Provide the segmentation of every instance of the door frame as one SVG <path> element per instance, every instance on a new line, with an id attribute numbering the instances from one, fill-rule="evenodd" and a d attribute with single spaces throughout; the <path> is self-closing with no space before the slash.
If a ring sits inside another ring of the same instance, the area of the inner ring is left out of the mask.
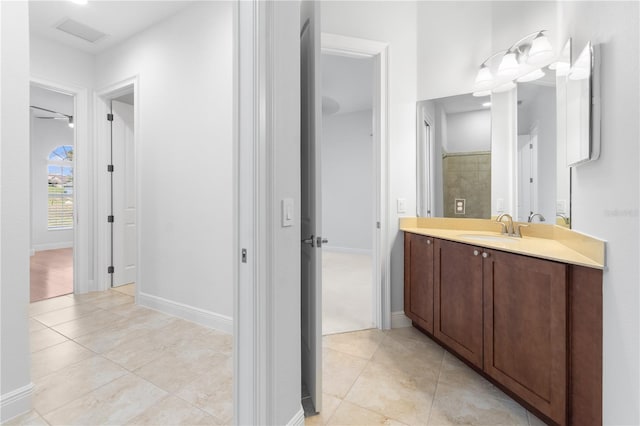
<path id="1" fill-rule="evenodd" d="M 74 97 L 74 157 L 73 161 L 74 185 L 74 199 L 73 258 L 73 293 L 86 293 L 92 288 L 93 282 L 90 278 L 89 268 L 90 262 L 90 243 L 91 225 L 90 221 L 91 215 L 91 162 L 92 154 L 89 139 L 89 132 L 90 128 L 88 106 L 88 88 L 80 86 L 65 84 L 31 75 L 30 80 L 30 85 L 72 96 Z M 32 245 L 30 229 L 30 245 Z"/>
<path id="2" fill-rule="evenodd" d="M 373 112 L 374 176 L 374 208 L 379 228 L 375 229 L 373 250 L 374 280 L 373 290 L 374 314 L 374 325 L 380 329 L 391 329 L 391 303 L 389 230 L 389 154 L 388 131 L 388 44 L 381 42 L 322 32 L 321 37 L 321 53 L 356 58 L 372 58 L 374 63 L 373 88 Z"/>
<path id="3" fill-rule="evenodd" d="M 106 194 L 110 192 L 110 183 L 106 166 L 110 163 L 109 153 L 110 133 L 109 125 L 105 117 L 110 112 L 109 101 L 114 98 L 131 91 L 133 86 L 134 100 L 134 133 L 135 155 L 134 166 L 136 171 L 135 175 L 136 207 L 136 252 L 138 264 L 136 270 L 136 301 L 140 292 L 142 281 L 141 269 L 139 264 L 140 258 L 140 237 L 141 231 L 140 220 L 141 216 L 140 165 L 140 155 L 141 151 L 139 133 L 139 79 L 137 75 L 120 81 L 95 92 L 94 96 L 95 162 L 93 166 L 95 173 L 95 193 L 94 204 L 95 212 L 94 216 L 96 233 L 94 254 L 95 276 L 96 281 L 95 290 L 102 291 L 112 288 L 107 268 L 109 261 L 107 257 L 110 249 L 109 226 L 106 220 L 109 210 Z"/>

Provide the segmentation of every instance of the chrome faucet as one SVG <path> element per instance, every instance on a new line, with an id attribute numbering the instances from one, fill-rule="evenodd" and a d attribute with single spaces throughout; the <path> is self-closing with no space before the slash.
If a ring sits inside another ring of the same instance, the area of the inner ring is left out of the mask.
<path id="1" fill-rule="evenodd" d="M 545 220 L 544 216 L 542 214 L 538 213 L 533 213 L 533 212 L 529 215 L 528 220 L 528 222 L 531 223 L 536 216 L 539 217 L 540 222 L 544 222 Z"/>
<path id="2" fill-rule="evenodd" d="M 513 219 L 511 215 L 506 213 L 501 213 L 496 219 L 496 220 L 502 227 L 502 234 L 512 235 L 514 234 L 513 223 Z M 509 223 L 505 224 L 502 219 L 506 217 Z"/>
<path id="3" fill-rule="evenodd" d="M 563 221 L 565 225 L 570 225 L 570 219 L 566 216 L 564 214 L 558 213 L 557 212 L 556 217 L 560 217 Z"/>

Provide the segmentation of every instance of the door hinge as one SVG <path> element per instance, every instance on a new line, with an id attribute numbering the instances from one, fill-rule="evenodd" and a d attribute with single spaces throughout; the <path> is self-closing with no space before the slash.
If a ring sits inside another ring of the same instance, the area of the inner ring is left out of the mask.
<path id="1" fill-rule="evenodd" d="M 530 178 L 530 183 L 533 183 L 534 179 L 532 178 Z"/>
<path id="2" fill-rule="evenodd" d="M 530 149 L 533 149 L 533 145 L 531 142 L 529 145 Z"/>
<path id="3" fill-rule="evenodd" d="M 114 217 L 113 215 L 109 215 L 107 219 L 108 223 L 113 223 L 114 221 Z"/>
<path id="4" fill-rule="evenodd" d="M 108 274 L 113 274 L 115 269 L 114 270 L 114 266 L 108 266 Z"/>
<path id="5" fill-rule="evenodd" d="M 241 252 L 241 262 L 243 263 L 247 263 L 247 249 L 245 249 L 243 248 Z"/>
<path id="6" fill-rule="evenodd" d="M 107 171 L 110 172 L 114 172 L 114 165 L 107 165 Z"/>
<path id="7" fill-rule="evenodd" d="M 114 122 L 114 115 L 112 113 L 108 113 L 107 116 L 107 120 L 112 122 L 113 120 Z"/>
<path id="8" fill-rule="evenodd" d="M 377 229 L 381 229 L 381 224 L 378 220 L 378 222 L 376 222 L 376 227 Z"/>

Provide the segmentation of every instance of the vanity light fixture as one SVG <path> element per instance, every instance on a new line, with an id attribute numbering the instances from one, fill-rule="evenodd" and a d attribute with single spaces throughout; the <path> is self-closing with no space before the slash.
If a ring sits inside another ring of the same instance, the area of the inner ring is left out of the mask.
<path id="1" fill-rule="evenodd" d="M 482 107 L 490 107 L 492 103 L 489 101 L 490 102 L 486 102 L 482 103 Z"/>
<path id="2" fill-rule="evenodd" d="M 523 37 L 507 49 L 493 54 L 481 64 L 474 82 L 474 96 L 484 96 L 492 92 L 497 93 L 509 90 L 516 86 L 514 81 L 521 82 L 532 81 L 544 77 L 545 73 L 540 68 L 548 64 L 554 58 L 554 50 L 545 34 L 546 30 L 538 30 Z M 501 60 L 494 75 L 491 69 L 490 60 L 502 54 Z M 558 62 L 561 72 L 565 71 L 565 66 Z"/>
<path id="3" fill-rule="evenodd" d="M 491 90 L 486 90 L 482 91 L 477 91 L 472 93 L 473 96 L 476 97 L 482 97 L 491 95 Z"/>

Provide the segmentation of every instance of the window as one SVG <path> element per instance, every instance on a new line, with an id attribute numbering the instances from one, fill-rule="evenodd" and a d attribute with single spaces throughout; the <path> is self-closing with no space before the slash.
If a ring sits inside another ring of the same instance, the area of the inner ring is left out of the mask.
<path id="1" fill-rule="evenodd" d="M 49 155 L 48 160 L 48 229 L 52 230 L 73 228 L 73 147 L 68 145 L 56 147 Z"/>

